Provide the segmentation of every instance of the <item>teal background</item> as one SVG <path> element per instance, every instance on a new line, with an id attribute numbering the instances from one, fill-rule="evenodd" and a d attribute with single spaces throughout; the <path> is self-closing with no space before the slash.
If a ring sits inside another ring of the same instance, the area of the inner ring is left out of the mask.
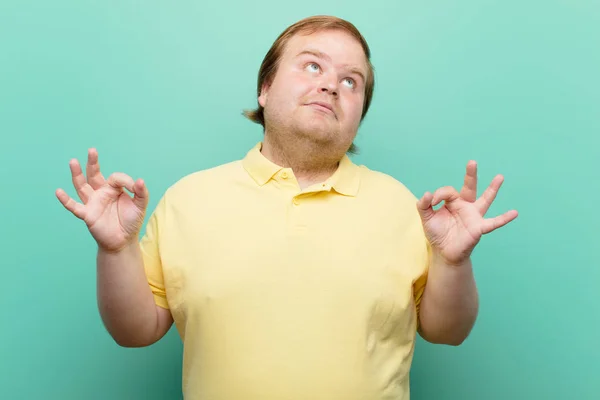
<path id="1" fill-rule="evenodd" d="M 395 0 L 294 2 L 106 1 L 56 1 L 0 0 L 0 232 L 1 260 L 0 399 L 180 399 L 182 346 L 174 328 L 156 345 L 142 349 L 119 348 L 104 330 L 96 308 L 95 245 L 84 224 L 65 210 L 53 194 L 59 186 L 74 195 L 67 162 L 74 156 L 84 163 L 88 147 L 97 147 L 104 174 L 120 171 L 147 180 L 153 208 L 163 191 L 183 175 L 242 157 L 262 136 L 260 127 L 242 118 L 241 109 L 255 106 L 255 82 L 260 61 L 278 34 L 291 23 L 312 14 L 333 14 L 350 20 L 363 32 L 372 48 L 377 82 L 372 108 L 356 139 L 361 152 L 354 160 L 397 177 L 418 195 L 443 185 L 460 186 L 468 159 L 480 162 L 480 194 L 497 172 L 505 175 L 505 183 L 488 215 L 493 216 L 515 207 L 521 214 L 516 221 L 484 238 L 473 255 L 481 300 L 481 314 L 471 337 L 460 347 L 435 346 L 418 340 L 411 381 L 414 400 L 600 399 L 600 275 L 598 217 L 600 141 L 600 3 L 591 1 L 496 1 L 412 2 Z"/>

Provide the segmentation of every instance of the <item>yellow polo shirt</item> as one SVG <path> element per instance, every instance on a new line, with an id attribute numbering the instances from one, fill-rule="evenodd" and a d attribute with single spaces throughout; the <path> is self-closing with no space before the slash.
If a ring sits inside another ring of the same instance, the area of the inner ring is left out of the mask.
<path id="1" fill-rule="evenodd" d="M 355 164 L 347 157 L 343 158 L 336 173 L 322 183 L 300 190 L 292 170 L 275 165 L 260 153 L 260 142 L 243 159 L 186 176 L 168 189 L 151 215 L 144 235 L 140 242 L 148 281 L 158 305 L 170 310 L 184 344 L 183 391 L 185 400 L 330 400 L 409 399 L 409 375 L 416 334 L 419 302 L 426 282 L 430 253 L 416 207 L 416 198 L 401 183 L 389 176 Z"/>

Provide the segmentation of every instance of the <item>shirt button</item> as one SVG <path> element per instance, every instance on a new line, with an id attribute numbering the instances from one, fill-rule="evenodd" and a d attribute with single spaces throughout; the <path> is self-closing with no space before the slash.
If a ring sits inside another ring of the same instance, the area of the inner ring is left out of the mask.
<path id="1" fill-rule="evenodd" d="M 293 199 L 293 204 L 295 205 L 299 205 L 299 200 L 296 198 Z"/>
<path id="2" fill-rule="evenodd" d="M 287 179 L 289 176 L 287 172 L 288 171 L 283 171 L 281 174 L 281 175 L 283 179 Z"/>

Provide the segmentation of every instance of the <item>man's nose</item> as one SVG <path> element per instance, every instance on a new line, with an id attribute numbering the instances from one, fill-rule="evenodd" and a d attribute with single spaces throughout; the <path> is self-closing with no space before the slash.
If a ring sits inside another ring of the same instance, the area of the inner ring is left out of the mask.
<path id="1" fill-rule="evenodd" d="M 337 97 L 338 93 L 338 90 L 337 81 L 332 77 L 324 77 L 324 79 L 320 82 L 318 90 L 321 93 L 327 93 Z"/>

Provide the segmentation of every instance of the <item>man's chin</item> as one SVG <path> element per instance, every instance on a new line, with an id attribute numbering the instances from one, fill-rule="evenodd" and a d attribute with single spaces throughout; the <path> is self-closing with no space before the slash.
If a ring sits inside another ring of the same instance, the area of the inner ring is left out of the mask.
<path id="1" fill-rule="evenodd" d="M 295 125 L 298 131 L 301 131 L 310 136 L 322 137 L 335 136 L 339 130 L 336 121 L 329 118 L 317 117 L 316 118 L 312 118 L 296 121 Z"/>
<path id="2" fill-rule="evenodd" d="M 331 143 L 338 137 L 337 132 L 331 128 L 315 126 L 303 126 L 301 130 L 300 128 L 297 133 L 301 136 L 316 143 L 324 144 Z"/>

